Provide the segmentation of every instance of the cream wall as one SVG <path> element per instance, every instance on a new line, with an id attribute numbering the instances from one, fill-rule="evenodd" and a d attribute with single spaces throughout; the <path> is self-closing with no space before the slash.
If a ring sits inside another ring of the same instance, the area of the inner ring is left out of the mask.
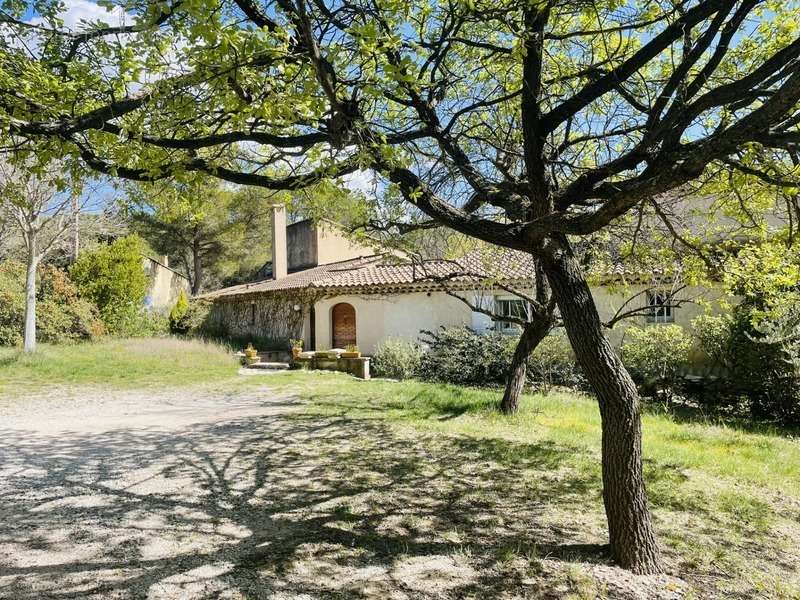
<path id="1" fill-rule="evenodd" d="M 389 337 L 400 337 L 417 340 L 421 330 L 434 330 L 441 326 L 472 325 L 472 311 L 462 302 L 441 292 L 434 292 L 429 295 L 424 292 L 414 293 L 390 295 L 337 296 L 319 301 L 315 304 L 315 327 L 316 349 L 329 349 L 331 345 L 331 311 L 334 305 L 340 302 L 347 302 L 354 307 L 356 315 L 356 328 L 357 344 L 362 352 L 369 354 L 373 353 L 378 343 Z"/>
<path id="2" fill-rule="evenodd" d="M 716 314 L 722 312 L 725 301 L 731 303 L 732 299 L 724 295 L 721 291 L 706 287 L 690 286 L 675 294 L 675 300 L 683 303 L 673 309 L 674 323 L 687 329 L 691 329 L 691 322 L 697 317 L 707 313 Z M 619 309 L 626 310 L 646 305 L 646 294 L 642 293 L 651 286 L 631 286 L 622 291 L 603 286 L 592 288 L 592 292 L 601 318 L 604 322 L 612 319 Z M 614 326 L 612 330 L 607 330 L 607 334 L 614 345 L 620 345 L 624 340 L 625 330 L 630 327 L 660 326 L 658 324 L 648 323 L 645 315 L 624 319 Z M 639 292 L 639 295 L 628 306 L 622 308 L 626 301 Z"/>
<path id="3" fill-rule="evenodd" d="M 191 287 L 187 278 L 156 261 L 148 257 L 143 257 L 143 267 L 150 280 L 150 286 L 146 294 L 145 303 L 147 308 L 161 312 L 168 312 L 174 306 L 181 291 L 185 292 L 187 296 L 191 296 Z"/>
<path id="4" fill-rule="evenodd" d="M 375 254 L 374 250 L 365 246 L 355 244 L 345 237 L 340 234 L 328 224 L 321 222 L 317 227 L 317 264 L 322 265 L 354 258 L 369 256 Z"/>
<path id="5" fill-rule="evenodd" d="M 315 327 L 316 349 L 327 349 L 331 347 L 331 311 L 334 305 L 340 302 L 347 302 L 354 306 L 356 314 L 357 343 L 362 353 L 372 354 L 379 342 L 388 337 L 401 337 L 414 340 L 418 339 L 421 330 L 434 330 L 441 326 L 466 325 L 481 333 L 492 330 L 494 325 L 489 317 L 479 312 L 473 312 L 465 303 L 442 292 L 420 293 L 385 295 L 339 296 L 318 301 L 315 305 Z M 693 299 L 674 310 L 674 323 L 689 329 L 694 318 L 705 313 L 707 306 L 713 314 L 721 311 L 720 300 L 723 296 L 712 288 L 690 287 L 680 292 L 675 298 L 684 300 Z M 630 297 L 638 292 L 645 291 L 646 285 L 620 291 L 604 287 L 593 288 L 592 292 L 602 320 L 609 321 Z M 623 342 L 625 329 L 632 326 L 660 326 L 655 324 L 648 324 L 644 315 L 619 322 L 608 334 L 612 342 L 617 346 Z M 481 306 L 490 306 L 494 298 L 512 298 L 506 293 L 466 292 L 462 295 L 473 304 L 482 302 Z M 628 307 L 643 306 L 647 298 L 643 293 Z M 306 342 L 309 343 L 309 326 L 305 327 Z"/>

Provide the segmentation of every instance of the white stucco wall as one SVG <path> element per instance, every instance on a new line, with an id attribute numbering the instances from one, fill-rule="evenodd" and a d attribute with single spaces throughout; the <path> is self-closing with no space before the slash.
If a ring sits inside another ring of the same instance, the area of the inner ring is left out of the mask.
<path id="1" fill-rule="evenodd" d="M 441 326 L 467 325 L 481 333 L 494 328 L 491 319 L 482 313 L 474 312 L 464 303 L 442 292 L 407 294 L 338 296 L 321 300 L 315 304 L 315 327 L 316 349 L 327 349 L 331 347 L 331 311 L 334 305 L 340 302 L 348 302 L 354 307 L 356 315 L 357 343 L 361 351 L 367 354 L 373 353 L 379 342 L 388 337 L 400 337 L 417 340 L 421 330 L 434 330 Z M 676 297 L 683 300 L 694 299 L 695 303 L 686 303 L 674 309 L 674 323 L 688 328 L 695 317 L 705 313 L 708 307 L 712 313 L 720 312 L 721 294 L 713 289 L 690 287 L 680 292 Z M 618 290 L 611 288 L 601 287 L 592 289 L 602 321 L 608 321 L 632 295 L 644 290 L 646 285 Z M 618 345 L 623 341 L 625 329 L 631 326 L 660 326 L 648 323 L 643 315 L 618 323 L 608 334 L 614 344 Z M 513 298 L 507 292 L 464 292 L 465 297 L 472 303 L 483 302 L 489 307 L 494 297 Z M 628 308 L 645 305 L 646 297 L 643 293 Z M 306 344 L 310 342 L 308 325 L 305 329 Z"/>
<path id="2" fill-rule="evenodd" d="M 430 293 L 420 292 L 410 294 L 388 295 L 341 296 L 319 300 L 315 305 L 315 325 L 316 349 L 329 349 L 331 345 L 331 311 L 334 305 L 340 302 L 348 302 L 354 307 L 356 315 L 356 328 L 357 344 L 362 352 L 369 354 L 373 353 L 378 343 L 387 337 L 402 337 L 410 339 L 418 339 L 420 330 L 434 330 L 441 326 L 472 325 L 472 314 L 469 308 L 460 301 L 440 292 Z"/>

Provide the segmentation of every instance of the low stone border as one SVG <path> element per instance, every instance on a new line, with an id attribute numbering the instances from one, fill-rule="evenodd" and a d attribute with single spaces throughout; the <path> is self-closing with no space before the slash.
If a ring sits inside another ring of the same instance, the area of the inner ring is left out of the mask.
<path id="1" fill-rule="evenodd" d="M 293 359 L 293 367 L 300 369 L 312 369 L 336 371 L 348 373 L 358 378 L 367 380 L 370 379 L 370 357 L 348 358 L 333 358 L 326 356 L 303 356 Z"/>

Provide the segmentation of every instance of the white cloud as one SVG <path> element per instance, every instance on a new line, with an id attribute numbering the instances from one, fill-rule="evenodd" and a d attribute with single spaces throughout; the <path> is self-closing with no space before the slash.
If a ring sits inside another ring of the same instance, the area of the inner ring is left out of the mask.
<path id="1" fill-rule="evenodd" d="M 85 29 L 87 23 L 101 21 L 112 26 L 118 26 L 126 24 L 127 15 L 121 7 L 115 7 L 110 11 L 89 0 L 65 0 L 64 3 L 65 10 L 58 15 L 64 21 L 64 28 L 71 31 L 79 31 Z M 39 17 L 34 17 L 30 22 L 40 24 L 44 21 Z"/>

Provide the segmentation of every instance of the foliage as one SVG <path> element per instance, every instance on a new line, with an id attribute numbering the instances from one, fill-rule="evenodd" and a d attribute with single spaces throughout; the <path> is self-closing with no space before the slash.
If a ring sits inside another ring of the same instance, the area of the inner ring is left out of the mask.
<path id="1" fill-rule="evenodd" d="M 621 349 L 623 362 L 634 378 L 641 382 L 645 390 L 650 390 L 669 399 L 678 387 L 680 377 L 689 363 L 693 342 L 691 336 L 679 325 L 659 325 L 645 328 L 629 328 L 626 332 L 626 337 Z"/>
<path id="2" fill-rule="evenodd" d="M 723 281 L 728 292 L 741 297 L 741 301 L 726 317 L 706 317 L 695 322 L 700 346 L 713 363 L 721 368 L 721 374 L 713 393 L 701 398 L 702 403 L 712 408 L 735 408 L 745 406 L 754 418 L 775 419 L 788 423 L 800 423 L 800 313 L 797 308 L 800 303 L 800 251 L 777 238 L 757 245 L 751 244 L 730 255 L 725 263 Z"/>
<path id="3" fill-rule="evenodd" d="M 303 339 L 291 339 L 290 338 L 289 343 L 290 348 L 295 348 L 302 349 L 304 343 Z"/>
<path id="4" fill-rule="evenodd" d="M 142 256 L 143 242 L 138 236 L 127 236 L 83 254 L 70 269 L 70 275 L 75 282 L 81 296 L 93 302 L 98 308 L 103 319 L 111 333 L 117 335 L 137 335 L 151 329 L 158 318 L 143 316 L 141 307 L 148 287 L 148 280 L 142 265 Z"/>
<path id="5" fill-rule="evenodd" d="M 377 376 L 403 380 L 416 376 L 424 359 L 424 351 L 418 342 L 402 338 L 388 338 L 380 341 L 372 357 L 371 366 Z"/>
<path id="6" fill-rule="evenodd" d="M 427 352 L 419 372 L 420 377 L 426 380 L 444 382 L 462 385 L 500 385 L 505 382 L 513 351 L 513 337 L 494 332 L 481 335 L 467 327 L 443 327 L 435 332 L 423 331 L 422 341 L 427 347 Z"/>
<path id="7" fill-rule="evenodd" d="M 745 407 L 753 417 L 761 419 L 776 419 L 785 423 L 800 423 L 800 373 L 795 357 L 799 347 L 783 330 L 793 331 L 791 322 L 787 324 L 773 317 L 768 318 L 760 317 L 759 327 L 753 325 L 753 312 L 762 312 L 761 308 L 754 308 L 750 300 L 746 300 L 734 309 L 731 315 L 722 317 L 705 317 L 694 322 L 697 332 L 700 347 L 713 363 L 721 368 L 721 374 L 709 393 L 700 397 L 699 401 L 705 406 L 712 409 L 737 409 L 741 406 Z"/>
<path id="8" fill-rule="evenodd" d="M 285 195 L 267 200 L 264 193 L 248 188 L 237 190 L 227 189 L 214 179 L 196 177 L 186 182 L 172 181 L 166 183 L 129 185 L 127 195 L 121 202 L 123 210 L 133 227 L 158 253 L 170 256 L 175 264 L 188 274 L 194 293 L 219 286 L 223 283 L 233 283 L 252 274 L 263 266 L 269 256 L 271 230 L 269 225 L 270 205 L 285 199 Z"/>
<path id="9" fill-rule="evenodd" d="M 76 287 L 65 273 L 51 266 L 42 265 L 38 268 L 37 305 L 38 320 L 37 337 L 41 342 L 60 343 L 95 339 L 103 334 L 104 328 L 96 308 L 89 302 L 79 297 Z M 26 269 L 24 264 L 14 261 L 0 262 L 0 345 L 18 345 L 22 343 L 22 337 L 25 301 L 25 287 Z"/>
<path id="10" fill-rule="evenodd" d="M 699 348 L 707 358 L 711 367 L 722 367 L 727 360 L 728 344 L 733 318 L 729 313 L 724 315 L 700 315 L 692 321 L 691 326 Z"/>
<path id="11" fill-rule="evenodd" d="M 170 331 L 174 333 L 186 333 L 188 330 L 188 325 L 185 321 L 189 308 L 189 300 L 184 290 L 181 290 L 176 303 L 171 310 L 169 316 L 169 321 Z"/>
<path id="12" fill-rule="evenodd" d="M 576 361 L 574 354 L 567 338 L 560 334 L 550 334 L 541 341 L 529 358 L 527 364 L 527 378 L 537 388 L 545 394 L 555 386 L 560 386 L 574 388 L 580 388 L 586 385 L 585 380 Z"/>

